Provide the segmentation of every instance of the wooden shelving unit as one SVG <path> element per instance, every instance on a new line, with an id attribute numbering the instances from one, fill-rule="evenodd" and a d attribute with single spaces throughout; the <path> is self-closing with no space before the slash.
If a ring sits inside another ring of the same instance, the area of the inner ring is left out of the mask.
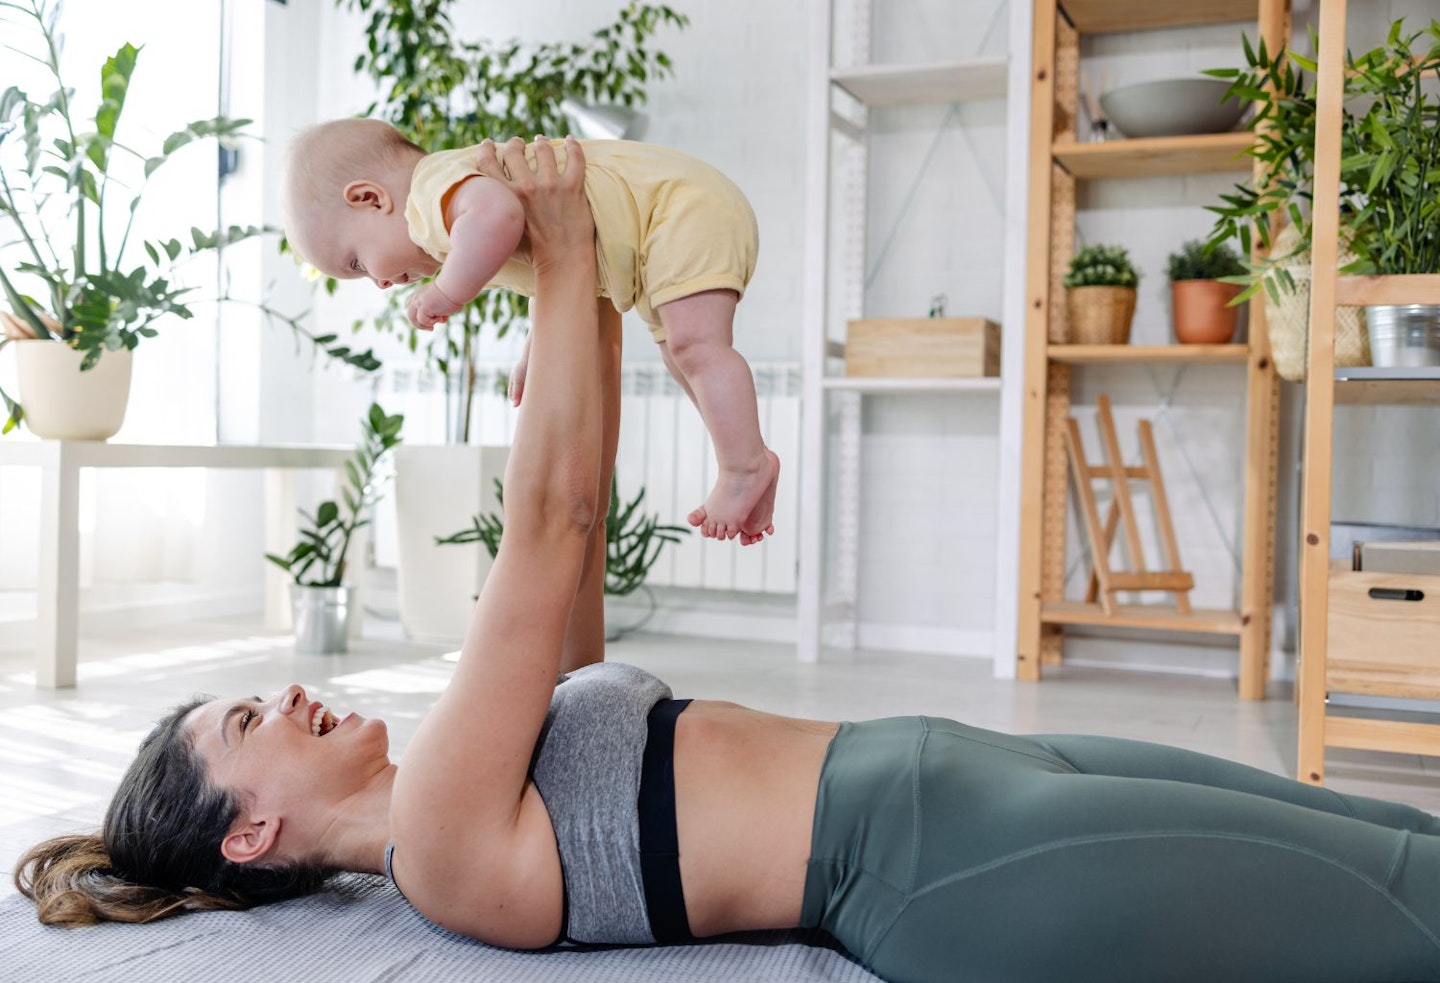
<path id="1" fill-rule="evenodd" d="M 1440 403 L 1440 369 L 1335 369 L 1334 308 L 1345 304 L 1440 304 L 1440 275 L 1354 277 L 1337 275 L 1340 136 L 1347 0 L 1324 0 L 1320 8 L 1312 286 L 1304 432 L 1300 574 L 1300 644 L 1297 676 L 1299 712 L 1298 776 L 1316 785 L 1324 782 L 1326 747 L 1434 755 L 1440 747 L 1440 724 L 1331 713 L 1329 698 L 1332 692 L 1404 699 L 1440 700 L 1440 577 L 1357 572 L 1330 559 L 1334 408 L 1337 403 L 1428 405 Z"/>
<path id="2" fill-rule="evenodd" d="M 1017 676 L 1038 681 L 1043 666 L 1061 661 L 1065 627 L 1076 626 L 1234 636 L 1239 646 L 1241 698 L 1263 699 L 1267 677 L 1274 570 L 1273 536 L 1279 388 L 1266 340 L 1263 305 L 1257 301 L 1250 305 L 1250 344 L 1211 346 L 1087 346 L 1067 344 L 1062 276 L 1075 245 L 1076 182 L 1249 170 L 1252 162 L 1243 153 L 1255 137 L 1247 132 L 1082 143 L 1077 134 L 1080 35 L 1251 21 L 1272 50 L 1290 36 L 1289 0 L 1200 0 L 1173 4 L 1119 0 L 1034 0 L 1024 378 L 1021 477 L 1021 518 Z M 1231 364 L 1244 373 L 1247 406 L 1241 590 L 1239 610 L 1201 611 L 1181 616 L 1174 608 L 1125 605 L 1109 616 L 1097 605 L 1064 598 L 1068 476 L 1063 433 L 1070 410 L 1071 373 L 1079 366 L 1141 364 Z"/>

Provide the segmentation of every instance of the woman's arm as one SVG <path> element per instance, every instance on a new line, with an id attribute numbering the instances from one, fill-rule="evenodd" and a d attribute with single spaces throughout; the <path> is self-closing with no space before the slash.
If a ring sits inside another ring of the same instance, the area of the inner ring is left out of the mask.
<path id="1" fill-rule="evenodd" d="M 505 477 L 505 536 L 475 607 L 455 675 L 407 749 L 396 781 L 392 815 L 397 877 L 416 906 L 441 924 L 505 945 L 546 945 L 558 930 L 559 907 L 540 885 L 549 866 L 559 873 L 553 842 L 533 834 L 550 830 L 539 796 L 527 784 L 528 765 L 555 683 L 567 626 L 589 540 L 600 517 L 601 425 L 600 344 L 595 302 L 594 228 L 582 190 L 583 166 L 558 174 L 550 144 L 537 141 L 535 173 L 524 162 L 524 144 L 514 140 L 503 150 L 510 174 L 502 172 L 491 150 L 481 154 L 481 170 L 507 182 L 525 206 L 538 294 L 532 303 L 531 390 L 519 419 Z M 582 150 L 572 140 L 566 150 L 581 164 Z"/>

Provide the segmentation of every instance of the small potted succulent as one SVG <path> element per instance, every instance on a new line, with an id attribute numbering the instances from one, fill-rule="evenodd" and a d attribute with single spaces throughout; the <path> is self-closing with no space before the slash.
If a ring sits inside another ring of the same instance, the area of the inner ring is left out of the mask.
<path id="1" fill-rule="evenodd" d="M 1117 245 L 1094 244 L 1082 247 L 1072 259 L 1062 281 L 1067 291 L 1068 344 L 1124 344 L 1128 342 L 1136 301 L 1136 292 L 1139 276 L 1125 247 Z"/>
<path id="2" fill-rule="evenodd" d="M 1234 336 L 1239 308 L 1232 303 L 1245 286 L 1238 279 L 1247 275 L 1247 269 L 1233 249 L 1224 243 L 1217 244 L 1195 239 L 1184 242 L 1179 250 L 1169 255 L 1167 262 L 1167 276 L 1171 284 L 1172 320 L 1176 341 L 1187 344 L 1228 344 Z"/>
<path id="3" fill-rule="evenodd" d="M 364 418 L 362 436 L 352 458 L 345 462 L 346 481 L 338 501 L 323 500 L 313 513 L 299 510 L 306 523 L 300 530 L 299 541 L 286 555 L 266 554 L 266 558 L 292 576 L 291 594 L 297 651 L 324 654 L 346 652 L 351 619 L 356 608 L 353 588 L 346 583 L 347 555 L 354 533 L 369 523 L 368 512 L 378 499 L 387 474 L 379 468 L 384 455 L 401 443 L 402 415 L 387 415 L 378 404 L 372 404 Z"/>

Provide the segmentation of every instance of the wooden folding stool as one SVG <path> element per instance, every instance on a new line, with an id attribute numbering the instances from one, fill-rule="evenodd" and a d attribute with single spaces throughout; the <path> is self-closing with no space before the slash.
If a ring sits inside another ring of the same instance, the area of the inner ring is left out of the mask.
<path id="1" fill-rule="evenodd" d="M 1100 604 L 1106 615 L 1116 614 L 1115 592 L 1151 590 L 1173 592 L 1178 613 L 1187 615 L 1192 612 L 1188 592 L 1194 587 L 1192 574 L 1181 569 L 1179 552 L 1149 420 L 1140 420 L 1138 427 L 1143 462 L 1142 466 L 1125 466 L 1116 435 L 1109 397 L 1103 394 L 1098 397 L 1098 420 L 1104 463 L 1092 466 L 1087 460 L 1077 420 L 1072 416 L 1067 419 L 1066 446 L 1080 505 L 1085 534 L 1091 548 L 1091 572 L 1085 602 Z M 1167 569 L 1156 571 L 1147 570 L 1130 487 L 1131 480 L 1148 481 Z M 1110 567 L 1110 553 L 1117 531 L 1123 528 L 1123 541 L 1129 569 L 1118 572 Z M 1111 482 L 1111 504 L 1102 526 L 1093 483 L 1098 480 Z"/>

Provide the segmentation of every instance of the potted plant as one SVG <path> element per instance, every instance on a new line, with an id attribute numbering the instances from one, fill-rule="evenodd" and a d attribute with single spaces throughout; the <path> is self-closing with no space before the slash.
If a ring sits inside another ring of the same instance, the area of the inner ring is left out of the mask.
<path id="1" fill-rule="evenodd" d="M 612 475 L 608 509 L 605 521 L 607 549 L 604 591 L 606 597 L 625 597 L 643 589 L 647 598 L 648 610 L 639 620 L 623 627 L 611 625 L 607 616 L 606 640 L 611 641 L 642 626 L 653 613 L 655 606 L 654 596 L 645 585 L 646 578 L 667 543 L 675 543 L 691 530 L 682 526 L 660 524 L 658 514 L 649 514 L 639 511 L 645 495 L 643 486 L 632 501 L 623 504 L 618 491 L 618 480 Z M 470 527 L 459 532 L 435 539 L 436 545 L 482 544 L 492 560 L 497 555 L 503 533 L 503 513 L 479 513 L 472 518 Z M 494 482 L 495 502 L 503 508 L 503 484 L 497 478 Z"/>
<path id="2" fill-rule="evenodd" d="M 1136 301 L 1136 292 L 1139 276 L 1125 247 L 1118 245 L 1093 244 L 1082 247 L 1071 260 L 1062 282 L 1067 291 L 1068 344 L 1124 344 L 1128 342 Z"/>
<path id="3" fill-rule="evenodd" d="M 1440 21 L 1408 35 L 1400 19 L 1391 25 L 1384 44 L 1357 56 L 1347 52 L 1342 105 L 1340 171 L 1341 273 L 1374 275 L 1430 273 L 1440 268 L 1440 200 L 1436 199 L 1433 175 L 1440 171 L 1440 100 L 1432 86 L 1440 71 Z M 1241 300 L 1264 289 L 1267 297 L 1267 318 L 1278 371 L 1286 378 L 1303 377 L 1304 338 L 1308 331 L 1308 278 L 1313 225 L 1311 213 L 1317 107 L 1314 60 L 1285 49 L 1272 53 L 1245 40 L 1246 68 L 1210 70 L 1209 74 L 1231 80 L 1231 93 L 1256 102 L 1257 139 L 1248 152 L 1260 163 L 1257 174 L 1211 209 L 1218 215 L 1211 241 L 1239 238 L 1243 251 L 1256 257 L 1248 265 Z M 1364 326 L 1353 310 L 1336 314 L 1336 365 L 1368 364 Z M 1283 351 L 1299 352 L 1288 367 L 1282 360 Z M 1382 346 L 1377 362 L 1383 363 L 1390 348 Z"/>
<path id="4" fill-rule="evenodd" d="M 453 27 L 454 0 L 335 0 L 338 7 L 365 15 L 365 48 L 354 69 L 377 87 L 380 96 L 364 112 L 389 121 L 428 152 L 473 145 L 483 139 L 566 133 L 569 128 L 562 104 L 574 100 L 636 106 L 646 103 L 649 84 L 672 74 L 670 58 L 652 44 L 662 27 L 683 27 L 688 20 L 669 6 L 630 2 L 622 6 L 614 22 L 593 32 L 583 43 L 528 43 L 464 37 Z M 403 314 L 408 291 L 392 288 L 380 313 L 353 326 L 402 334 L 410 350 L 423 352 L 426 369 L 445 380 L 447 446 L 406 445 L 396 456 L 399 615 L 408 638 L 447 637 L 468 618 L 469 601 L 486 569 L 480 551 L 438 550 L 433 543 L 437 529 L 454 528 L 479 509 L 493 477 L 503 472 L 503 448 L 468 447 L 473 429 L 482 334 L 499 339 L 528 322 L 528 298 L 503 289 L 489 290 L 432 332 L 415 332 Z"/>
<path id="5" fill-rule="evenodd" d="M 192 318 L 191 288 L 181 284 L 182 268 L 190 259 L 262 233 L 261 228 L 233 226 L 212 233 L 193 227 L 179 237 L 142 240 L 132 234 L 148 188 L 172 155 L 193 145 L 240 136 L 250 121 L 219 116 L 191 123 L 162 140 L 153 156 L 146 156 L 118 138 L 130 84 L 142 52 L 127 42 L 100 66 L 100 97 L 92 119 L 77 119 L 75 90 L 62 78 L 59 61 L 58 2 L 0 0 L 14 57 L 29 56 L 49 73 L 55 91 L 39 98 L 10 85 L 0 95 L 0 286 L 8 312 L 0 311 L 0 348 L 15 345 L 20 398 L 1 391 L 7 433 L 23 421 L 41 437 L 105 440 L 119 430 L 128 398 L 132 350 L 164 321 Z M 257 305 L 357 367 L 375 369 L 374 357 L 307 334 L 294 320 Z"/>
<path id="6" fill-rule="evenodd" d="M 339 501 L 325 500 L 311 513 L 299 510 L 304 523 L 299 532 L 299 542 L 284 556 L 266 553 L 266 558 L 292 576 L 291 593 L 297 651 L 320 653 L 345 652 L 356 605 L 353 588 L 346 584 L 348 553 L 354 533 L 371 522 L 367 514 L 377 500 L 386 476 L 378 470 L 385 454 L 400 444 L 403 415 L 386 415 L 378 403 L 371 405 L 364 419 L 361 438 L 351 459 L 345 462 L 346 479 Z"/>
<path id="7" fill-rule="evenodd" d="M 1230 342 L 1235 332 L 1238 308 L 1231 304 L 1244 287 L 1232 279 L 1247 272 L 1235 251 L 1225 244 L 1215 244 L 1196 239 L 1187 241 L 1167 258 L 1167 277 L 1171 284 L 1172 320 L 1176 341 L 1188 344 L 1225 344 Z"/>

